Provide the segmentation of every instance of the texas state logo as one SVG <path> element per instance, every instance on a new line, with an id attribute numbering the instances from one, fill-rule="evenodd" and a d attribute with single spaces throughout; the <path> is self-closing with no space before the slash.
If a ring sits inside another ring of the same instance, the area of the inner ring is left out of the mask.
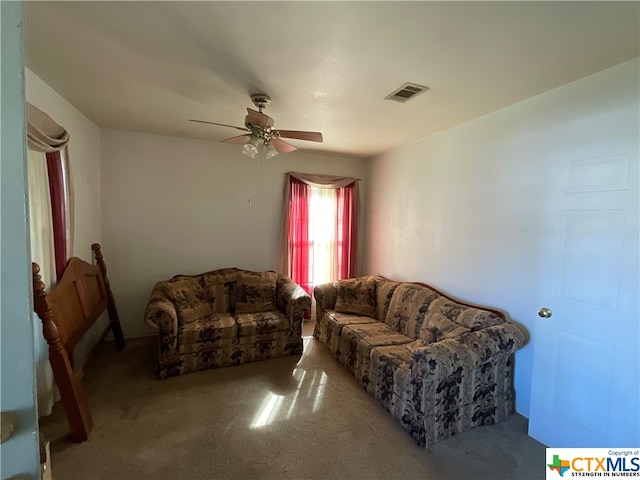
<path id="1" fill-rule="evenodd" d="M 570 464 L 569 460 L 564 460 L 560 459 L 559 455 L 553 455 L 553 462 L 547 465 L 551 471 L 557 471 L 560 476 L 563 477 L 565 472 L 570 469 Z"/>
<path id="2" fill-rule="evenodd" d="M 557 480 L 563 478 L 594 477 L 617 478 L 627 478 L 632 477 L 640 478 L 640 449 L 636 448 L 603 449 L 599 448 L 590 449 L 557 448 L 546 448 L 546 480 Z"/>

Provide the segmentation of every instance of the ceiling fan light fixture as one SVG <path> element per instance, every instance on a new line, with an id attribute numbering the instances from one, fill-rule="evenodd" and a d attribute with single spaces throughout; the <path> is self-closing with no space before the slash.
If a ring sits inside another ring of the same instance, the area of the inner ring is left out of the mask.
<path id="1" fill-rule="evenodd" d="M 279 153 L 273 146 L 271 143 L 265 143 L 265 159 L 269 159 L 275 156 Z"/>
<path id="2" fill-rule="evenodd" d="M 261 141 L 257 138 L 252 136 L 243 147 L 242 153 L 252 159 L 254 159 L 258 152 L 258 149 Z"/>
<path id="3" fill-rule="evenodd" d="M 243 148 L 242 153 L 252 159 L 255 159 L 257 152 L 258 151 L 256 147 L 250 144 L 245 144 Z"/>

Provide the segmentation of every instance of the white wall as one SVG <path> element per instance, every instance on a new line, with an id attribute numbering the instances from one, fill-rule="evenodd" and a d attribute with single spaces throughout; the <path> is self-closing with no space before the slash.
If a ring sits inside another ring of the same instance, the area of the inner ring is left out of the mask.
<path id="1" fill-rule="evenodd" d="M 112 130 L 102 130 L 102 227 L 104 248 L 108 255 L 109 276 L 116 297 L 125 335 L 129 337 L 154 333 L 143 321 L 144 310 L 154 283 L 180 273 L 195 274 L 222 267 L 233 266 L 253 270 L 275 269 L 277 265 L 277 245 L 281 215 L 284 175 L 288 171 L 335 174 L 362 178 L 366 167 L 365 160 L 337 156 L 299 153 L 281 154 L 269 160 L 249 164 L 249 159 L 240 153 L 241 146 Z"/>
<path id="2" fill-rule="evenodd" d="M 602 139 L 614 143 L 619 134 L 614 125 L 638 113 L 637 84 L 639 62 L 634 60 L 512 106 L 378 157 L 372 161 L 368 178 L 367 216 L 368 273 L 379 272 L 391 278 L 427 282 L 459 298 L 501 309 L 533 333 L 537 308 L 540 228 L 544 202 L 539 200 L 545 178 L 541 160 L 557 151 L 580 147 L 579 124 L 599 125 Z M 517 410 L 528 417 L 534 339 L 516 355 L 516 376 Z"/>
<path id="3" fill-rule="evenodd" d="M 50 116 L 70 133 L 69 151 L 74 201 L 74 246 L 72 254 L 90 262 L 92 258 L 91 244 L 101 241 L 100 173 L 100 132 L 99 128 L 29 69 L 25 69 L 26 96 L 27 101 Z M 104 256 L 108 262 L 107 252 Z"/>

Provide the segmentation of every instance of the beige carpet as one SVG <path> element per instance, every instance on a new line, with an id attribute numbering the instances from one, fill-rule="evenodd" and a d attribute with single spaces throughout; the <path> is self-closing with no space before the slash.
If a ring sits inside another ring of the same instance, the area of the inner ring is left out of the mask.
<path id="1" fill-rule="evenodd" d="M 292 357 L 196 373 L 161 381 L 155 378 L 156 339 L 150 338 L 129 341 L 125 350 L 119 353 L 113 351 L 113 344 L 105 343 L 100 356 L 84 378 L 95 424 L 90 441 L 74 445 L 66 440 L 68 429 L 61 404 L 57 404 L 52 415 L 41 420 L 41 434 L 51 441 L 53 480 L 224 479 L 531 479 L 544 477 L 544 447 L 526 435 L 526 420 L 517 414 L 501 425 L 477 428 L 437 444 L 429 451 L 417 447 L 409 436 L 355 381 L 328 353 L 321 344 L 309 337 L 302 357 Z"/>

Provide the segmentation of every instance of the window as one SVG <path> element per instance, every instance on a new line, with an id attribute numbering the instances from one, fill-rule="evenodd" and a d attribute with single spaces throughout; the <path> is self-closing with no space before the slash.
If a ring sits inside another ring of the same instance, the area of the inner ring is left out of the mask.
<path id="1" fill-rule="evenodd" d="M 312 187 L 310 191 L 310 198 L 309 223 L 310 237 L 308 254 L 309 258 L 309 278 L 313 286 L 336 280 L 336 263 L 334 259 L 337 253 L 337 236 L 336 232 L 337 220 L 337 198 L 335 189 Z"/>
<path id="2" fill-rule="evenodd" d="M 357 179 L 290 173 L 288 178 L 283 227 L 284 242 L 281 254 L 283 258 L 282 271 L 312 295 L 314 285 L 356 276 L 357 226 Z"/>

